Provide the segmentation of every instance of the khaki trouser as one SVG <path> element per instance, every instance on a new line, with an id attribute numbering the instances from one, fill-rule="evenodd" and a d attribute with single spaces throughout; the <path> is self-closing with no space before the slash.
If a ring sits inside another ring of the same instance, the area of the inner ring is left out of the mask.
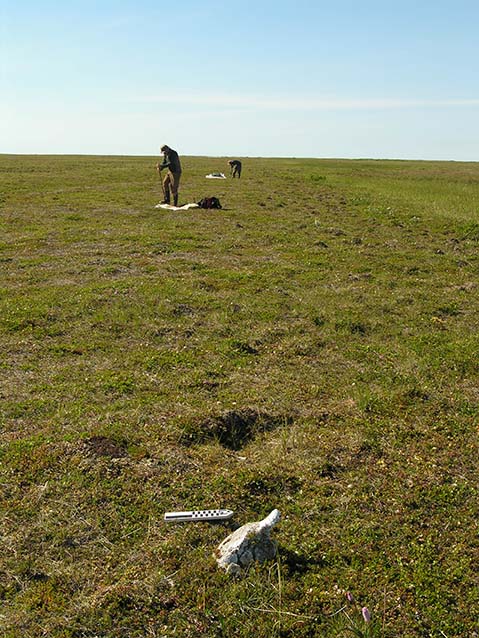
<path id="1" fill-rule="evenodd" d="M 167 174 L 163 180 L 163 184 L 164 196 L 166 202 L 170 203 L 170 190 L 173 195 L 174 203 L 175 207 L 178 203 L 178 191 L 181 173 L 174 173 L 168 170 Z"/>

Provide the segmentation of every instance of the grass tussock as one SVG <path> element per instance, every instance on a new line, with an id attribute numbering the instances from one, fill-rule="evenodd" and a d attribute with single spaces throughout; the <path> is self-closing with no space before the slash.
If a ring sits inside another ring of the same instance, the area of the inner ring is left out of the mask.
<path id="1" fill-rule="evenodd" d="M 185 157 L 181 197 L 185 203 L 214 195 L 223 203 L 223 211 L 160 212 L 153 207 L 161 196 L 152 158 L 0 156 L 0 361 L 1 479 L 0 633 L 7 638 L 240 637 L 382 636 L 463 637 L 477 634 L 477 428 L 479 412 L 479 325 L 478 278 L 479 168 L 477 164 L 418 162 L 257 159 L 245 160 L 242 180 L 208 181 L 205 174 L 225 169 L 226 159 Z M 212 551 L 234 526 L 262 518 L 276 507 L 283 517 L 273 534 L 280 545 L 276 561 L 251 568 L 241 579 L 232 580 L 216 568 Z M 226 506 L 236 512 L 233 521 L 224 525 L 167 525 L 161 520 L 165 511 Z"/>

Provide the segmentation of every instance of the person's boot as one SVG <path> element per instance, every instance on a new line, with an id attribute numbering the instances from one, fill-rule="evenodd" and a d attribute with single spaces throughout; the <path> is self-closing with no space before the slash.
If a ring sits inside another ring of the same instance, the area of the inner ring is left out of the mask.
<path id="1" fill-rule="evenodd" d="M 176 194 L 178 193 L 174 194 L 174 206 L 177 207 L 178 205 L 178 194 Z"/>

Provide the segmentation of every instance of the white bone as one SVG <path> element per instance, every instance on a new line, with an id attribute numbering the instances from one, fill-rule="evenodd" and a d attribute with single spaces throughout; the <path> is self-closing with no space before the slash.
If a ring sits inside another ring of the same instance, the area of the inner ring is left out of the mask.
<path id="1" fill-rule="evenodd" d="M 239 575 L 242 569 L 248 566 L 254 561 L 263 562 L 272 558 L 276 555 L 277 545 L 270 537 L 271 530 L 280 519 L 280 512 L 275 508 L 264 520 L 248 523 L 236 530 L 220 543 L 215 552 L 218 565 L 232 575 Z"/>

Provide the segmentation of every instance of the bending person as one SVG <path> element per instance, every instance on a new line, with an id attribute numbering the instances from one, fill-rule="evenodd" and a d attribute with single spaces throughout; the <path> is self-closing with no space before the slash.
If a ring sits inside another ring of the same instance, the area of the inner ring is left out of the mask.
<path id="1" fill-rule="evenodd" d="M 170 204 L 170 192 L 173 196 L 173 202 L 175 206 L 178 206 L 178 193 L 181 174 L 182 171 L 179 157 L 177 152 L 166 145 L 163 145 L 160 149 L 164 157 L 163 162 L 157 164 L 157 169 L 161 177 L 161 171 L 168 168 L 167 173 L 162 182 L 164 198 L 163 204 L 164 203 Z"/>
<path id="2" fill-rule="evenodd" d="M 229 160 L 228 163 L 230 167 L 230 173 L 234 179 L 236 176 L 239 178 L 241 177 L 241 173 L 242 165 L 241 161 L 237 160 Z"/>

